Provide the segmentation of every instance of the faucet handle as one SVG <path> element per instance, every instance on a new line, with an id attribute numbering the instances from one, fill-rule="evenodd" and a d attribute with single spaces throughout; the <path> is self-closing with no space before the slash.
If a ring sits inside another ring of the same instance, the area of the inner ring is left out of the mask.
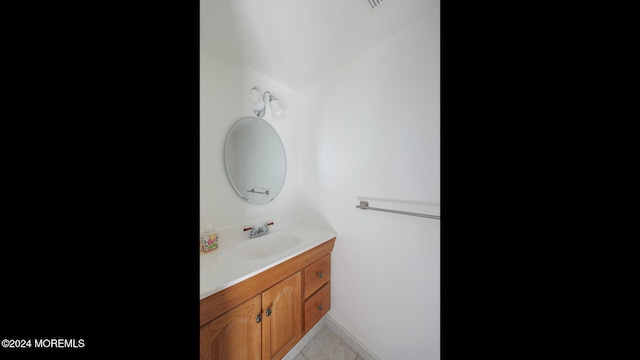
<path id="1" fill-rule="evenodd" d="M 248 228 L 244 228 L 243 231 L 247 231 L 250 230 L 250 238 L 254 238 L 255 237 L 261 233 L 262 229 L 261 227 L 246 227 Z"/>

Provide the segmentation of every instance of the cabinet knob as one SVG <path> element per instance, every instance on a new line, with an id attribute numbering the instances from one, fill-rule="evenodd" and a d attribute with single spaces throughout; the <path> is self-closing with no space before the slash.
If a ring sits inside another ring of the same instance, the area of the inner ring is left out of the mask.
<path id="1" fill-rule="evenodd" d="M 317 274 L 318 277 L 321 278 L 323 277 L 323 275 L 322 271 L 318 271 Z"/>
<path id="2" fill-rule="evenodd" d="M 259 313 L 256 317 L 256 323 L 260 323 L 262 319 L 262 315 L 260 314 Z"/>
<path id="3" fill-rule="evenodd" d="M 323 307 L 322 308 L 322 304 L 318 304 L 317 308 L 318 308 L 319 311 L 322 311 Z"/>
<path id="4" fill-rule="evenodd" d="M 272 311 L 269 307 L 266 311 L 266 316 L 270 316 L 272 312 Z"/>

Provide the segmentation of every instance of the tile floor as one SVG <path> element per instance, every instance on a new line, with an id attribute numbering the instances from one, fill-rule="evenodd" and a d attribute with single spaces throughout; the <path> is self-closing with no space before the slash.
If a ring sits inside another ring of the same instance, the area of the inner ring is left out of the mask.
<path id="1" fill-rule="evenodd" d="M 324 326 L 309 342 L 293 360 L 363 360 L 355 351 L 346 344 L 328 327 Z"/>

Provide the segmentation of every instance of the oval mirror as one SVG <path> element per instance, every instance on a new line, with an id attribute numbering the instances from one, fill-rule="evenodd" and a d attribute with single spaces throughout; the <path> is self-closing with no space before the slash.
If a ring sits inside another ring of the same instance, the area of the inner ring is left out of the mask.
<path id="1" fill-rule="evenodd" d="M 284 148 L 280 138 L 274 128 L 263 119 L 255 117 L 246 117 L 237 121 L 230 130 L 226 137 L 224 155 L 226 171 L 231 184 L 240 197 L 252 204 L 264 204 L 273 200 L 280 192 L 284 183 L 286 172 L 286 158 Z"/>

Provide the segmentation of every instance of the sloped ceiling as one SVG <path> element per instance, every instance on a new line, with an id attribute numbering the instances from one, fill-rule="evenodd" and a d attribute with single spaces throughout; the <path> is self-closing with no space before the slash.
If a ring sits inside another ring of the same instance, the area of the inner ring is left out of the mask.
<path id="1" fill-rule="evenodd" d="M 200 0 L 201 47 L 209 48 L 262 73 L 300 93 L 354 60 L 372 48 L 390 38 L 440 5 L 440 0 L 384 0 L 373 13 L 365 5 L 367 0 Z"/>

